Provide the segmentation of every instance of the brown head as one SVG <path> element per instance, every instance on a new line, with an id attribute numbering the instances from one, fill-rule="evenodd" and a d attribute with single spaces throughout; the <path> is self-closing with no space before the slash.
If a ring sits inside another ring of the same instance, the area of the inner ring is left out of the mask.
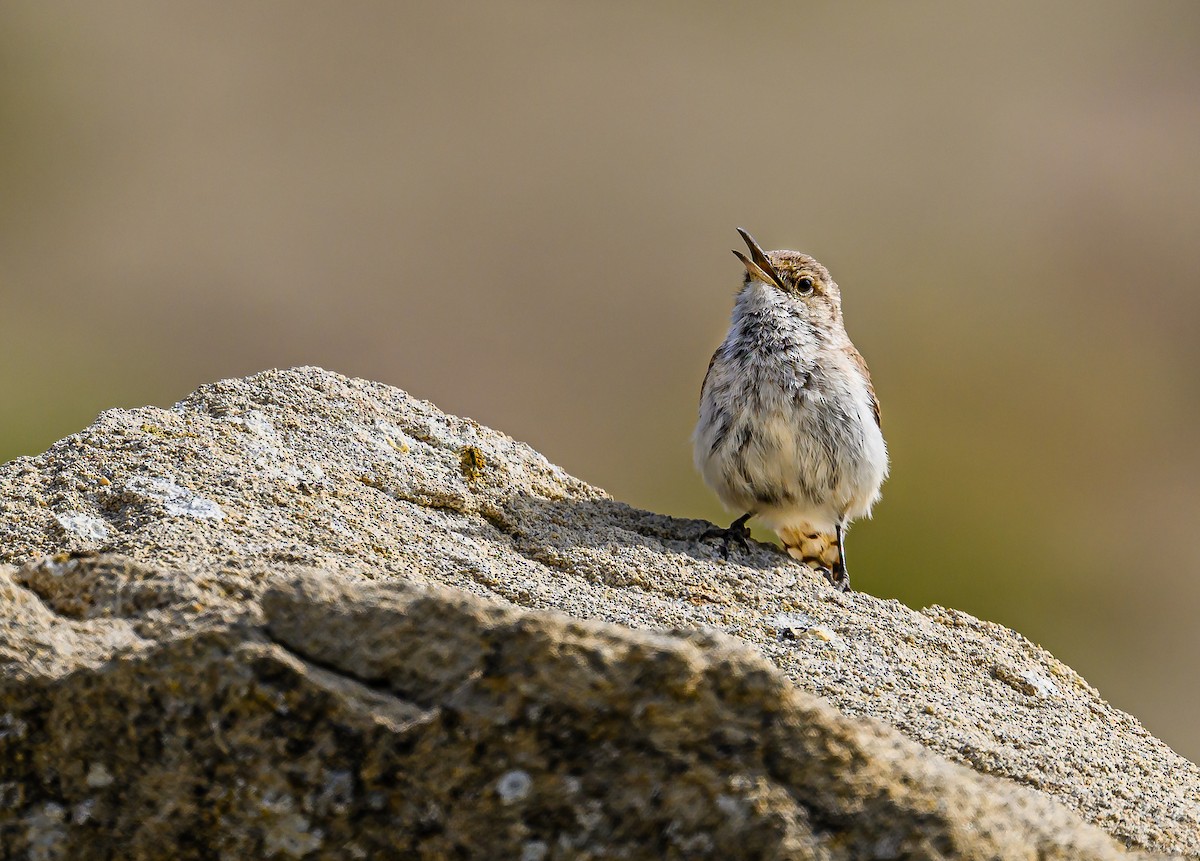
<path id="1" fill-rule="evenodd" d="M 749 257 L 736 250 L 732 251 L 742 262 L 746 269 L 745 284 L 757 281 L 781 291 L 816 324 L 825 321 L 841 321 L 841 302 L 839 289 L 824 266 L 809 255 L 789 250 L 764 251 L 747 231 L 737 228 L 751 253 Z"/>

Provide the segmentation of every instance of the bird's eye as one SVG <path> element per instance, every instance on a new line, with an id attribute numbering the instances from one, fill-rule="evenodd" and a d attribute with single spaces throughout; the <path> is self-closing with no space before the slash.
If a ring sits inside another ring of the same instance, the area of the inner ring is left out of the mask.
<path id="1" fill-rule="evenodd" d="M 802 294 L 808 294 L 813 291 L 814 283 L 812 277 L 805 276 L 798 279 L 796 283 L 797 290 Z"/>

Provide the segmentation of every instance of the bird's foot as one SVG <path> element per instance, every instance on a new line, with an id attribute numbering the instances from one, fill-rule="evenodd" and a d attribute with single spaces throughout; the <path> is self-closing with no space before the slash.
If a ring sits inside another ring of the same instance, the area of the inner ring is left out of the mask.
<path id="1" fill-rule="evenodd" d="M 840 567 L 836 570 L 823 566 L 818 567 L 810 567 L 810 570 L 823 576 L 835 590 L 846 593 L 851 592 L 850 579 L 848 574 L 845 569 Z"/>
<path id="2" fill-rule="evenodd" d="M 712 526 L 699 536 L 701 541 L 712 539 L 717 539 L 721 541 L 721 554 L 723 559 L 728 560 L 730 542 L 737 543 L 744 551 L 749 552 L 748 540 L 750 536 L 750 530 L 745 524 L 751 515 L 749 513 L 737 519 L 727 528 Z"/>

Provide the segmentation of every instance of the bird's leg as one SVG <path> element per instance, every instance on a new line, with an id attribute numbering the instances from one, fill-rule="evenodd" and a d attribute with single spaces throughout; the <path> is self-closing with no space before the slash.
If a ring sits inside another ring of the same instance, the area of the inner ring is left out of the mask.
<path id="1" fill-rule="evenodd" d="M 722 541 L 722 558 L 727 560 L 731 541 L 735 542 L 740 545 L 743 550 L 749 552 L 749 547 L 747 540 L 751 534 L 745 523 L 753 516 L 753 512 L 748 512 L 735 520 L 727 529 L 714 526 L 709 528 L 700 536 L 700 540 L 715 538 Z"/>
<path id="2" fill-rule="evenodd" d="M 844 529 L 843 522 L 838 522 L 836 526 L 837 558 L 831 568 L 823 568 L 826 577 L 832 586 L 842 592 L 851 592 L 851 587 L 846 562 L 844 543 Z"/>

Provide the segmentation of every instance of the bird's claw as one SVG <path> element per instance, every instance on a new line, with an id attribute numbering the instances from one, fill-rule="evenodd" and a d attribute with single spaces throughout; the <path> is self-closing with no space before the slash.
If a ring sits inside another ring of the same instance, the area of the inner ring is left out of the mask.
<path id="1" fill-rule="evenodd" d="M 851 592 L 850 581 L 849 575 L 844 568 L 833 570 L 824 566 L 810 569 L 817 573 L 822 575 L 835 590 L 845 593 Z"/>

